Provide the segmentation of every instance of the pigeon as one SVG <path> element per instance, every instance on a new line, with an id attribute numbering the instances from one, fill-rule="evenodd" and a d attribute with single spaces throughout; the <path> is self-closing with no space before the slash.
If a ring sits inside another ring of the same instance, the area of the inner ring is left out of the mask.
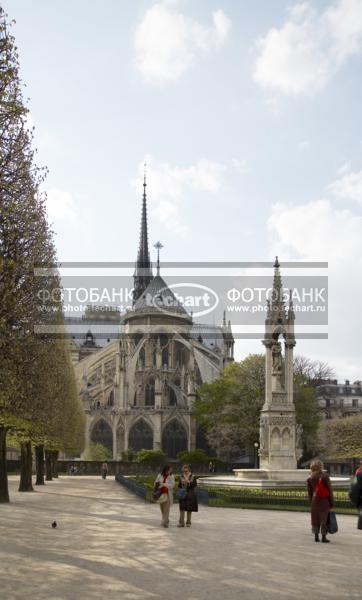
<path id="1" fill-rule="evenodd" d="M 53 529 L 57 528 L 57 523 L 58 522 L 54 521 L 51 526 L 52 526 Z"/>

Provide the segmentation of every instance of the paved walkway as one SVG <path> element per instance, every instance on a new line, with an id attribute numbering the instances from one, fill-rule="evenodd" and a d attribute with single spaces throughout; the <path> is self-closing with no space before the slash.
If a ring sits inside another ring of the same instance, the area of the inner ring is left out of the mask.
<path id="1" fill-rule="evenodd" d="M 362 532 L 356 529 L 356 517 L 339 516 L 340 533 L 336 534 L 329 545 L 314 543 L 309 526 L 309 514 L 202 507 L 190 529 L 176 529 L 178 507 L 174 505 L 171 515 L 171 528 L 160 528 L 159 507 L 139 500 L 112 480 L 103 481 L 93 477 L 63 477 L 31 493 L 17 493 L 15 477 L 11 479 L 12 504 L 0 506 L 0 596 L 2 600 L 24 599 L 39 600 L 151 599 L 184 600 L 243 600 L 342 599 L 361 598 Z M 51 529 L 53 519 L 59 523 L 58 530 Z"/>

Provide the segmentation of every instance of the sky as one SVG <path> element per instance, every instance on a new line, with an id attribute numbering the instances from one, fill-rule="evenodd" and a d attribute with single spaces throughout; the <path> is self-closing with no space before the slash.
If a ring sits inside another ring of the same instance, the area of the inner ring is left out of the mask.
<path id="1" fill-rule="evenodd" d="M 164 246 L 161 258 L 170 261 L 272 261 L 276 253 L 281 261 L 327 261 L 329 282 L 329 340 L 299 340 L 296 352 L 331 363 L 339 379 L 362 380 L 361 344 L 362 242 L 362 140 L 361 115 L 362 83 L 362 0 L 315 0 L 301 3 L 288 0 L 158 0 L 105 0 L 101 3 L 90 0 L 4 0 L 3 6 L 16 23 L 13 28 L 30 109 L 29 124 L 34 125 L 38 164 L 50 168 L 46 184 L 49 217 L 53 224 L 59 261 L 134 261 L 137 253 L 144 161 L 147 165 L 150 244 L 160 239 Z M 263 349 L 258 340 L 237 341 L 236 358 Z"/>

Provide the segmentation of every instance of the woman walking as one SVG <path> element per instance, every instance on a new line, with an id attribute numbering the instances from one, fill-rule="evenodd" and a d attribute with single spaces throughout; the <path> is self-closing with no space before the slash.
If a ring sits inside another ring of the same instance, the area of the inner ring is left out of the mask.
<path id="1" fill-rule="evenodd" d="M 186 527 L 191 527 L 191 512 L 198 512 L 198 501 L 195 489 L 197 485 L 197 479 L 192 473 L 190 465 L 183 465 L 182 472 L 179 483 L 179 501 L 180 515 L 178 527 L 185 527 L 185 511 L 187 515 L 186 522 Z"/>
<path id="2" fill-rule="evenodd" d="M 101 467 L 101 475 L 103 479 L 106 479 L 108 472 L 108 466 L 106 462 L 104 462 Z"/>
<path id="3" fill-rule="evenodd" d="M 160 493 L 160 496 L 158 500 L 160 507 L 162 518 L 161 525 L 166 528 L 169 526 L 169 519 L 170 509 L 173 502 L 173 490 L 175 482 L 173 473 L 172 472 L 172 466 L 167 465 L 162 468 L 155 481 L 155 489 L 158 489 Z"/>
<path id="4" fill-rule="evenodd" d="M 330 510 L 333 506 L 333 492 L 328 474 L 323 472 L 323 463 L 319 460 L 315 460 L 310 464 L 311 474 L 307 481 L 308 493 L 311 510 L 311 519 L 312 527 L 315 537 L 315 542 L 319 542 L 319 532 L 321 531 L 323 543 L 329 543 L 330 540 L 326 538 L 328 515 Z"/>

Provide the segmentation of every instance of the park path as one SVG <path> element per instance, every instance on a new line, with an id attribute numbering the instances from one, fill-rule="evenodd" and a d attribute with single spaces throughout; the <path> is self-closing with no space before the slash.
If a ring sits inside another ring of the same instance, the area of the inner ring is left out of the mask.
<path id="1" fill-rule="evenodd" d="M 94 477 L 62 477 L 31 493 L 17 493 L 15 478 L 10 478 L 12 504 L 0 506 L 0 600 L 114 600 L 166 599 L 171 600 L 260 600 L 312 600 L 361 598 L 361 580 L 362 532 L 356 529 L 356 517 L 339 516 L 340 532 L 333 537 L 330 544 L 316 544 L 311 535 L 308 514 L 270 511 L 201 507 L 190 529 L 176 529 L 178 506 L 172 508 L 170 529 L 160 528 L 159 507 L 139 500 L 111 479 L 105 481 Z M 55 531 L 50 527 L 54 519 L 59 526 Z"/>

